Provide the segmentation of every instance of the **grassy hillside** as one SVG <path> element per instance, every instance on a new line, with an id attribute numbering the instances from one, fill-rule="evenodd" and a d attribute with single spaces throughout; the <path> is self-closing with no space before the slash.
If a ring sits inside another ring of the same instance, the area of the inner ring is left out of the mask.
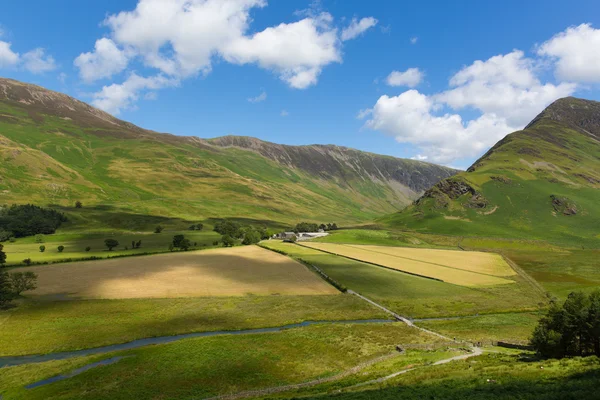
<path id="1" fill-rule="evenodd" d="M 65 207 L 75 223 L 70 229 L 117 228 L 129 230 L 148 230 L 159 219 L 168 217 L 177 228 L 184 228 L 186 222 L 227 217 L 249 217 L 256 221 L 296 222 L 309 216 L 315 221 L 360 222 L 405 206 L 440 179 L 453 175 L 453 170 L 425 163 L 371 154 L 335 146 L 282 146 L 250 138 L 228 137 L 211 140 L 162 134 L 142 129 L 113 117 L 65 95 L 7 79 L 0 80 L 0 204 L 21 203 L 53 204 Z M 78 199 L 86 206 L 80 211 L 67 209 Z"/>
<path id="2" fill-rule="evenodd" d="M 442 181 L 428 191 L 409 208 L 381 219 L 382 223 L 395 228 L 409 228 L 419 231 L 462 236 L 482 236 L 508 238 L 542 239 L 573 246 L 600 247 L 600 111 L 600 103 L 572 98 L 565 98 L 557 101 L 535 119 L 526 129 L 510 134 L 491 149 L 467 171 Z"/>

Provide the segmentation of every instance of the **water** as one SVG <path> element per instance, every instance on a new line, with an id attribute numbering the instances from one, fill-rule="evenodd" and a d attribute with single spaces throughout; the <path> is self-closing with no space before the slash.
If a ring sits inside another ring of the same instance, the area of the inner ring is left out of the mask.
<path id="1" fill-rule="evenodd" d="M 276 327 L 251 329 L 231 331 L 222 331 L 200 332 L 177 335 L 156 337 L 140 339 L 125 343 L 80 350 L 53 353 L 42 355 L 10 356 L 6 357 L 0 357 L 0 367 L 13 366 L 57 360 L 62 360 L 77 357 L 101 354 L 118 351 L 134 349 L 151 345 L 169 343 L 189 338 L 206 337 L 224 335 L 237 335 L 280 332 L 284 330 L 309 326 L 319 324 L 353 324 L 376 323 L 391 323 L 395 322 L 394 320 L 380 319 L 373 319 L 369 320 L 324 321 L 308 321 Z"/>

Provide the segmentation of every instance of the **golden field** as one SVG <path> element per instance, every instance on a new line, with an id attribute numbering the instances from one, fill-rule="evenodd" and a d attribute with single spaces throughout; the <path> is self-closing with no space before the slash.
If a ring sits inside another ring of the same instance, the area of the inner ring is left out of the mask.
<path id="1" fill-rule="evenodd" d="M 487 286 L 513 283 L 515 281 L 503 278 L 516 274 L 500 255 L 490 253 L 429 249 L 419 249 L 398 247 L 367 245 L 352 245 L 314 242 L 310 243 L 304 242 L 304 246 L 371 263 L 409 273 L 437 279 L 449 283 L 465 286 Z"/>
<path id="2" fill-rule="evenodd" d="M 105 260 L 51 265 L 22 268 L 20 271 L 32 271 L 38 274 L 38 288 L 30 293 L 34 295 L 66 295 L 77 298 L 91 299 L 164 298 L 215 296 L 268 295 L 278 294 L 285 295 L 306 295 L 335 294 L 339 292 L 301 264 L 285 256 L 254 246 L 246 246 L 191 252 L 181 252 L 149 256 L 118 258 Z"/>

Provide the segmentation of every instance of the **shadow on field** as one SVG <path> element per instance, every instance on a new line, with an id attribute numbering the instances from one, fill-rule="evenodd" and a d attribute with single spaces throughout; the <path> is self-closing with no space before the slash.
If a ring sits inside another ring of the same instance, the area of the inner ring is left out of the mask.
<path id="1" fill-rule="evenodd" d="M 399 399 L 408 400 L 434 399 L 455 400 L 473 399 L 482 400 L 512 399 L 531 400 L 599 399 L 598 386 L 600 379 L 600 366 L 587 371 L 554 378 L 542 378 L 543 370 L 530 371 L 522 376 L 496 375 L 492 372 L 486 373 L 482 372 L 477 378 L 469 378 L 457 377 L 421 384 L 400 383 L 396 386 L 382 389 L 315 397 L 304 397 L 308 400 L 324 399 L 355 400 L 395 400 Z M 437 374 L 433 372 L 428 375 L 429 380 L 434 377 L 443 378 L 445 374 Z M 407 374 L 406 379 L 410 379 Z"/>

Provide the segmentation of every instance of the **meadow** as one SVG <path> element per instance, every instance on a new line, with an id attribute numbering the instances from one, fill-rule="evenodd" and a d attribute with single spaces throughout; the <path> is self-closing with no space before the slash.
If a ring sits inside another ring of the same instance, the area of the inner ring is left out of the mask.
<path id="1" fill-rule="evenodd" d="M 249 295 L 297 295 L 334 294 L 338 291 L 328 284 L 303 265 L 287 257 L 268 251 L 257 246 L 238 247 L 136 257 L 20 268 L 22 272 L 32 271 L 38 275 L 38 288 L 30 293 L 31 296 L 65 295 L 71 297 L 88 299 L 93 298 L 109 299 L 128 298 L 157 298 Z"/>
<path id="2" fill-rule="evenodd" d="M 339 283 L 377 302 L 406 317 L 413 318 L 468 315 L 529 310 L 536 310 L 541 306 L 545 306 L 547 300 L 539 291 L 532 288 L 531 284 L 519 275 L 511 277 L 513 284 L 482 287 L 466 287 L 424 278 L 326 253 L 308 247 L 271 240 L 260 243 L 265 247 L 282 252 L 319 268 Z"/>
<path id="3" fill-rule="evenodd" d="M 25 299 L 17 307 L 0 312 L 0 356 L 53 353 L 123 343 L 142 338 L 221 330 L 236 330 L 287 325 L 309 320 L 322 321 L 386 319 L 388 315 L 354 296 L 346 294 L 335 295 L 203 297 L 197 298 L 92 300 L 53 301 Z"/>
<path id="4" fill-rule="evenodd" d="M 318 325 L 269 334 L 258 334 L 230 337 L 226 336 L 184 340 L 172 343 L 88 358 L 86 362 L 117 356 L 130 356 L 114 364 L 92 369 L 82 374 L 62 381 L 28 390 L 22 386 L 41 379 L 67 372 L 82 364 L 75 360 L 63 361 L 4 368 L 0 380 L 4 400 L 24 398 L 33 400 L 53 398 L 70 399 L 111 399 L 154 398 L 158 392 L 162 399 L 182 399 L 201 398 L 275 386 L 294 384 L 337 375 L 364 362 L 395 353 L 395 345 L 402 343 L 432 343 L 435 348 L 436 339 L 418 330 L 399 323 L 384 324 L 336 325 Z M 418 357 L 413 356 L 411 361 L 418 362 Z M 439 353 L 436 357 L 443 357 L 447 353 Z M 431 355 L 424 360 L 436 359 Z"/>
<path id="5" fill-rule="evenodd" d="M 329 243 L 303 243 L 304 246 L 346 257 L 421 276 L 437 279 L 445 282 L 463 286 L 474 287 L 515 283 L 511 280 L 500 278 L 516 274 L 499 255 L 479 252 L 464 252 L 448 250 L 437 250 L 397 248 L 386 246 L 333 244 Z"/>

